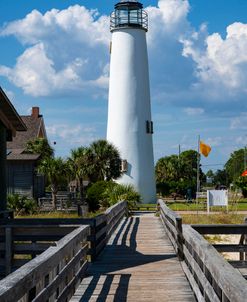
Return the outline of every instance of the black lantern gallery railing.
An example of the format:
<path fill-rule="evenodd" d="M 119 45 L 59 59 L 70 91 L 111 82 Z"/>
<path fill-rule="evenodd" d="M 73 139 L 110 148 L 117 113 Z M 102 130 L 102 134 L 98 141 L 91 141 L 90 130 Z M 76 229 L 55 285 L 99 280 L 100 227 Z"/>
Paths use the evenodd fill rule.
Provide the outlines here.
<path fill-rule="evenodd" d="M 148 29 L 148 16 L 147 11 L 143 10 L 143 6 L 141 3 L 137 2 L 125 1 L 127 2 L 121 2 L 115 5 L 115 9 L 114 12 L 112 12 L 110 20 L 110 30 L 112 31 L 119 28 L 129 27 L 133 28 L 134 27 L 144 29 L 146 32 Z"/>

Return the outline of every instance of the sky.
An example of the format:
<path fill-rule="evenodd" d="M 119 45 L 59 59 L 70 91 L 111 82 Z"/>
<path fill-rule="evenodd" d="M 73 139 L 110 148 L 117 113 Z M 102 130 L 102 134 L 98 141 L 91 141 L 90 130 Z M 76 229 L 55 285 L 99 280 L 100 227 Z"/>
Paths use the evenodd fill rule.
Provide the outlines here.
<path fill-rule="evenodd" d="M 164 156 L 178 153 L 180 144 L 181 151 L 190 149 L 197 150 L 198 136 L 213 149 L 207 158 L 202 157 L 201 163 L 205 171 L 221 169 L 233 151 L 244 147 L 247 143 L 247 0 L 142 0 L 149 17 L 149 29 L 147 36 L 149 59 L 152 117 L 154 124 L 153 144 L 155 161 Z M 109 16 L 116 2 L 111 0 L 80 1 L 72 0 L 0 0 L 0 84 L 21 116 L 29 114 L 32 106 L 39 106 L 44 117 L 48 138 L 55 150 L 56 156 L 68 157 L 71 150 L 82 145 L 87 146 L 94 140 L 106 137 L 109 70 L 110 59 L 109 48 L 111 37 L 109 30 Z"/>

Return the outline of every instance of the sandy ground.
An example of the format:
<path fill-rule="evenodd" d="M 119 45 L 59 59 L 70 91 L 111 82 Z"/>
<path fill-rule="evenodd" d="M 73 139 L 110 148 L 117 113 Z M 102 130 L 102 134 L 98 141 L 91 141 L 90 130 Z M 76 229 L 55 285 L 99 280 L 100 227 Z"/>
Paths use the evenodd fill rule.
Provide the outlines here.
<path fill-rule="evenodd" d="M 207 238 L 212 238 L 212 242 L 210 243 L 221 244 L 239 244 L 240 239 L 241 235 L 217 235 L 217 238 L 221 238 L 218 240 L 214 240 L 214 237 L 216 236 L 207 236 Z M 225 253 L 221 253 L 223 257 L 227 260 L 239 260 L 239 253 L 227 253 L 223 252 Z"/>

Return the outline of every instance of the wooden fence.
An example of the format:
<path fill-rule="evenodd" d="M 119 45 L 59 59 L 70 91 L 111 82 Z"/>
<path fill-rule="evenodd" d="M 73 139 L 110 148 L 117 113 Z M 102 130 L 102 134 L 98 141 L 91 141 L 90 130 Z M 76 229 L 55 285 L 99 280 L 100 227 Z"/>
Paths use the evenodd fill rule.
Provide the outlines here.
<path fill-rule="evenodd" d="M 80 226 L 57 242 L 55 246 L 50 247 L 39 256 L 27 263 L 15 272 L 4 279 L 0 281 L 0 301 L 10 302 L 15 301 L 19 301 L 23 302 L 32 301 L 39 302 L 48 301 L 67 301 L 73 294 L 76 287 L 84 276 L 88 262 L 86 257 L 88 249 L 87 237 L 88 237 L 90 230 L 90 226 Z"/>
<path fill-rule="evenodd" d="M 91 260 L 95 260 L 106 244 L 109 237 L 122 217 L 126 214 L 127 206 L 126 202 L 120 202 L 110 208 L 104 213 L 94 218 L 86 219 L 82 218 L 70 219 L 0 219 L 0 276 L 3 278 L 43 252 L 48 248 L 55 245 L 57 241 L 67 235 L 77 227 L 83 225 L 90 225 L 90 236 L 87 238 L 90 243 L 90 249 L 87 254 L 91 256 Z"/>
<path fill-rule="evenodd" d="M 247 226 L 243 225 L 238 225 L 224 226 L 220 225 L 214 226 L 196 226 L 182 225 L 182 219 L 174 212 L 167 208 L 163 201 L 159 200 L 158 204 L 160 208 L 160 216 L 165 226 L 169 236 L 175 247 L 177 247 L 177 252 L 181 261 L 181 264 L 197 298 L 198 301 L 215 302 L 246 302 L 247 298 L 247 286 L 246 281 L 243 277 L 240 272 L 233 268 L 217 251 L 199 232 L 206 234 L 207 233 L 216 234 L 214 233 L 223 234 L 227 233 L 230 234 L 246 234 L 247 230 Z"/>
<path fill-rule="evenodd" d="M 182 218 L 173 211 L 168 208 L 163 201 L 163 200 L 158 199 L 158 210 L 160 213 L 160 217 L 163 224 L 171 241 L 178 256 L 180 260 L 183 260 L 183 247 L 182 226 Z"/>

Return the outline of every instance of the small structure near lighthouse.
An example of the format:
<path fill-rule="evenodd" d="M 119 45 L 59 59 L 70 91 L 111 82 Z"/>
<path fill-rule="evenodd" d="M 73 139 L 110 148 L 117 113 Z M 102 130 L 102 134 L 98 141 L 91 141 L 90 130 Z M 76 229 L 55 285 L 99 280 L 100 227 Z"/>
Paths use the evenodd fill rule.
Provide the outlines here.
<path fill-rule="evenodd" d="M 112 33 L 111 52 L 109 93 L 107 136 L 107 140 L 114 144 L 119 150 L 123 161 L 123 176 L 116 181 L 122 184 L 132 184 L 141 195 L 143 203 L 149 203 L 156 202 L 156 196 L 154 170 L 153 147 L 152 139 L 153 129 L 153 124 L 151 116 L 148 60 L 146 38 L 146 33 L 148 30 L 148 17 L 145 11 L 142 4 L 136 1 L 121 1 L 115 5 L 115 9 L 111 16 L 111 23 L 110 28 Z"/>

